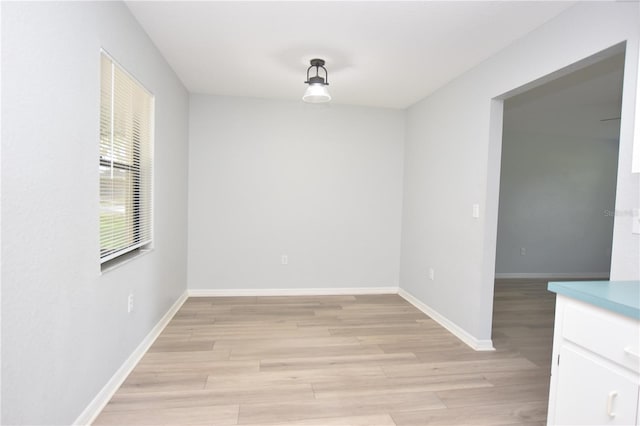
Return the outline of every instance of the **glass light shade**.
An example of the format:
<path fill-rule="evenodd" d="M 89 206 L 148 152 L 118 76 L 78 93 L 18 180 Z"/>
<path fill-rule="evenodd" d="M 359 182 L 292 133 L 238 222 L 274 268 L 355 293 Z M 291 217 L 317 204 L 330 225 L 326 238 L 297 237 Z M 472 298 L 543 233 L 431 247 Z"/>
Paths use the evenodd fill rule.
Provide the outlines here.
<path fill-rule="evenodd" d="M 306 90 L 302 98 L 304 102 L 311 103 L 319 103 L 328 102 L 332 99 L 325 84 L 310 84 Z"/>

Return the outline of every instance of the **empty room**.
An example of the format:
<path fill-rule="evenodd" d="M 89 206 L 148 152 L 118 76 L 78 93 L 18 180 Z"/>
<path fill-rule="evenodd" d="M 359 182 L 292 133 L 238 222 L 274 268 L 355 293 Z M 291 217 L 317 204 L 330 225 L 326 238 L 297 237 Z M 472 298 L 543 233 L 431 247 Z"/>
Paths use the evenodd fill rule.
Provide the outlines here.
<path fill-rule="evenodd" d="M 1 355 L 0 424 L 13 425 L 407 425 L 639 424 L 640 414 L 640 4 L 636 1 L 500 1 L 223 2 L 205 1 L 1 1 L 0 5 L 1 173 Z M 589 78 L 615 82 L 615 91 L 565 97 Z M 569 104 L 590 116 L 587 125 L 568 109 Z M 594 146 L 600 155 L 580 154 L 584 146 Z"/>

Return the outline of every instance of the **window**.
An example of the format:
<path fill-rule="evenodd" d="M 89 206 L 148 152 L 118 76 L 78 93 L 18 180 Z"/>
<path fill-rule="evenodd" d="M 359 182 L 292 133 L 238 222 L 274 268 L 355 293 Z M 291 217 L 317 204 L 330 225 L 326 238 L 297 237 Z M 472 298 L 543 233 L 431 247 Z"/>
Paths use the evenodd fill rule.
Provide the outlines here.
<path fill-rule="evenodd" d="M 100 258 L 102 264 L 117 257 L 150 244 L 152 240 L 152 144 L 153 96 L 109 57 L 103 53 L 101 59 L 100 136 L 100 157 L 99 162 L 100 184 Z"/>

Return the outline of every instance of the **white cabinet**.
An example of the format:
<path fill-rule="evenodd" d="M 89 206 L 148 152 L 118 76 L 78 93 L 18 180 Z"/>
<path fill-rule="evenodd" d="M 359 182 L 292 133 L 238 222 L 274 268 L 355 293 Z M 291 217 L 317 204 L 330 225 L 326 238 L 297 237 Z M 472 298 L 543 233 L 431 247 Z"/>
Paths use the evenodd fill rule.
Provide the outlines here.
<path fill-rule="evenodd" d="M 548 420 L 548 425 L 640 425 L 640 419 L 638 414 L 640 398 L 640 359 L 638 355 L 640 347 L 640 321 L 559 294 L 557 297 Z"/>
<path fill-rule="evenodd" d="M 634 425 L 636 420 L 638 385 L 634 379 L 614 371 L 605 363 L 587 353 L 582 353 L 570 347 L 563 346 L 560 352 L 561 368 L 558 377 L 555 414 L 555 423 L 561 425 L 574 424 L 585 425 L 589 424 L 606 425 Z"/>

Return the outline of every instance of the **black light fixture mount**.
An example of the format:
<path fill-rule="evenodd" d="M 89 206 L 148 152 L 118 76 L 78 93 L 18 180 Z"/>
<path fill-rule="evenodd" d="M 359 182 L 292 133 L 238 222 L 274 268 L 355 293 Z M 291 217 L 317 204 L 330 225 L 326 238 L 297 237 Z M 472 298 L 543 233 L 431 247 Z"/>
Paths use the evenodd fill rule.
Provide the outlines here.
<path fill-rule="evenodd" d="M 328 78 L 328 73 L 325 67 L 324 68 L 325 62 L 323 59 L 313 59 L 310 61 L 310 65 L 307 70 L 307 81 L 304 82 L 307 84 L 320 84 L 329 85 Z M 310 78 L 309 75 L 312 68 L 316 67 L 316 75 Z M 325 78 L 320 77 L 319 73 L 321 67 L 324 72 Z"/>
<path fill-rule="evenodd" d="M 311 103 L 319 103 L 331 101 L 331 97 L 328 91 L 327 86 L 329 85 L 328 78 L 328 73 L 325 67 L 325 61 L 322 59 L 312 59 L 307 70 L 307 79 L 304 83 L 309 85 L 303 97 L 303 101 Z M 315 75 L 310 77 L 310 74 L 313 68 L 315 68 Z M 323 78 L 320 74 L 321 69 L 325 73 Z"/>

